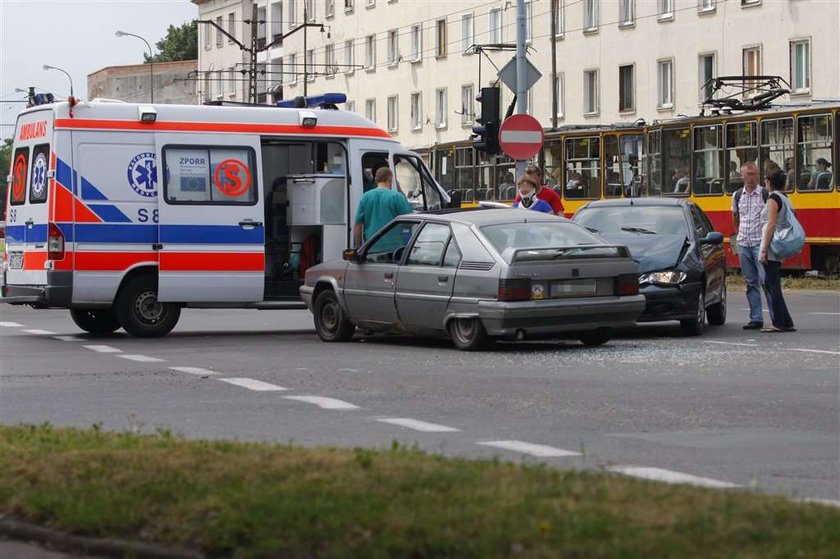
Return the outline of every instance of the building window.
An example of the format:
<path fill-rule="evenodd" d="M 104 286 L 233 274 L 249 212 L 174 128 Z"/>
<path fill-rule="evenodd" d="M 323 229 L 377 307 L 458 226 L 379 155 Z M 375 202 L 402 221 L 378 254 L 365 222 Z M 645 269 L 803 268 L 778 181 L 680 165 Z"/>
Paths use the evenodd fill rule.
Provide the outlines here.
<path fill-rule="evenodd" d="M 398 35 L 398 30 L 395 29 L 388 32 L 388 64 L 393 65 L 398 64 L 400 58 L 399 54 Z"/>
<path fill-rule="evenodd" d="M 661 109 L 672 109 L 674 105 L 674 66 L 673 59 L 657 60 L 657 72 L 658 94 L 657 107 Z"/>
<path fill-rule="evenodd" d="M 445 57 L 447 54 L 447 44 L 446 23 L 446 19 L 436 21 L 436 42 L 435 46 L 436 58 Z"/>
<path fill-rule="evenodd" d="M 367 99 L 365 102 L 365 117 L 372 122 L 376 122 L 376 103 L 375 99 Z"/>
<path fill-rule="evenodd" d="M 365 53 L 365 69 L 371 70 L 375 68 L 375 48 L 376 44 L 375 39 L 375 35 L 369 35 L 366 38 L 365 46 L 366 44 Z"/>
<path fill-rule="evenodd" d="M 349 112 L 355 112 L 355 101 L 347 101 L 345 105 L 345 110 Z"/>
<path fill-rule="evenodd" d="M 287 9 L 289 19 L 288 24 L 288 30 L 294 29 L 298 24 L 297 19 L 297 15 L 296 4 L 297 0 L 288 0 L 288 11 Z"/>
<path fill-rule="evenodd" d="M 674 18 L 674 0 L 658 0 L 658 11 L 657 9 L 658 20 L 670 20 Z"/>
<path fill-rule="evenodd" d="M 316 11 L 315 0 L 305 0 L 304 9 L 305 7 L 305 18 L 306 22 L 314 22 L 316 18 Z"/>
<path fill-rule="evenodd" d="M 741 6 L 743 7 L 756 6 L 760 4 L 762 0 L 741 0 Z"/>
<path fill-rule="evenodd" d="M 436 99 L 436 105 L 435 124 L 437 128 L 445 128 L 447 124 L 447 92 L 445 88 L 436 89 L 435 95 Z"/>
<path fill-rule="evenodd" d="M 416 92 L 411 94 L 411 108 L 410 106 L 411 113 L 410 117 L 411 119 L 411 126 L 412 130 L 418 130 L 422 128 L 422 117 L 421 92 Z"/>
<path fill-rule="evenodd" d="M 635 110 L 635 88 L 634 67 L 632 64 L 619 66 L 619 112 L 631 112 Z"/>
<path fill-rule="evenodd" d="M 761 75 L 761 68 L 762 64 L 761 57 L 761 46 L 745 47 L 742 51 L 742 75 L 744 78 L 745 95 L 749 96 L 753 94 L 750 90 L 758 85 L 757 80 L 747 79 L 752 76 L 756 76 Z"/>
<path fill-rule="evenodd" d="M 502 10 L 499 8 L 493 8 L 488 13 L 489 42 L 492 44 L 498 44 L 502 42 Z"/>
<path fill-rule="evenodd" d="M 597 0 L 583 0 L 584 22 L 584 32 L 592 32 L 598 30 L 598 4 Z"/>
<path fill-rule="evenodd" d="M 376 0 L 366 0 L 366 8 L 371 8 L 375 6 Z"/>
<path fill-rule="evenodd" d="M 325 46 L 326 75 L 331 76 L 337 73 L 336 59 L 335 56 L 335 46 L 332 44 Z"/>
<path fill-rule="evenodd" d="M 410 39 L 411 57 L 411 61 L 417 62 L 421 60 L 422 46 L 422 24 L 416 24 L 411 27 Z"/>
<path fill-rule="evenodd" d="M 315 53 L 314 49 L 310 49 L 306 51 L 307 67 L 308 65 L 306 80 L 312 82 L 310 81 L 314 81 L 317 73 L 315 66 Z"/>
<path fill-rule="evenodd" d="M 354 8 L 354 0 L 344 0 L 344 10 L 347 14 L 348 13 L 352 12 Z"/>
<path fill-rule="evenodd" d="M 215 21 L 216 25 L 216 47 L 222 47 L 223 42 L 222 40 L 223 36 L 222 31 L 222 16 L 218 16 Z"/>
<path fill-rule="evenodd" d="M 525 0 L 525 6 L 526 32 L 526 41 L 531 41 L 533 38 L 533 17 L 532 2 L 529 0 Z"/>
<path fill-rule="evenodd" d="M 326 17 L 330 17 L 334 16 L 335 8 L 335 0 L 325 0 L 325 11 Z"/>
<path fill-rule="evenodd" d="M 475 42 L 474 27 L 474 17 L 472 13 L 462 15 L 461 22 L 462 20 L 462 39 L 461 48 L 462 52 L 466 52 Z"/>
<path fill-rule="evenodd" d="M 204 37 L 204 50 L 211 50 L 211 26 L 207 25 L 202 26 L 201 32 Z"/>
<path fill-rule="evenodd" d="M 229 94 L 235 93 L 236 79 L 236 73 L 234 68 L 230 68 L 228 71 L 228 79 L 227 77 L 228 85 L 227 90 Z"/>
<path fill-rule="evenodd" d="M 811 72 L 810 39 L 790 41 L 790 59 L 791 77 L 790 82 L 793 93 L 806 93 L 810 91 Z"/>
<path fill-rule="evenodd" d="M 203 96 L 205 100 L 209 100 L 212 96 L 211 83 L 211 76 L 209 71 L 204 74 L 204 87 Z"/>
<path fill-rule="evenodd" d="M 267 32 L 266 17 L 266 7 L 262 7 L 258 8 L 258 12 L 257 16 L 258 20 L 257 31 L 257 47 L 261 49 L 266 45 Z"/>
<path fill-rule="evenodd" d="M 556 7 L 556 30 L 555 37 L 563 37 L 565 33 L 565 0 L 557 0 Z"/>
<path fill-rule="evenodd" d="M 289 84 L 297 84 L 297 63 L 296 54 L 290 54 L 288 57 L 288 67 L 289 69 L 288 80 L 287 80 Z"/>
<path fill-rule="evenodd" d="M 235 14 L 231 12 L 228 15 L 228 25 L 227 30 L 228 34 L 234 37 L 236 36 L 235 29 Z M 228 44 L 233 43 L 233 39 L 228 37 Z"/>
<path fill-rule="evenodd" d="M 599 109 L 598 101 L 599 101 L 598 91 L 599 85 L 598 74 L 598 70 L 586 70 L 584 73 L 584 106 L 583 111 L 585 115 L 594 115 L 598 113 Z"/>
<path fill-rule="evenodd" d="M 713 92 L 713 85 L 710 81 L 716 77 L 716 55 L 712 53 L 699 54 L 698 61 L 698 82 L 700 93 L 700 103 L 704 102 L 712 96 Z"/>
<path fill-rule="evenodd" d="M 635 23 L 635 0 L 620 0 L 619 26 L 633 26 Z"/>
<path fill-rule="evenodd" d="M 461 97 L 461 126 L 468 126 L 472 124 L 474 120 L 474 92 L 473 85 L 462 86 Z"/>
<path fill-rule="evenodd" d="M 710 12 L 716 10 L 716 0 L 698 0 L 698 7 L 699 11 L 704 12 Z"/>
<path fill-rule="evenodd" d="M 560 73 L 562 74 L 558 74 L 555 80 L 555 92 L 557 103 L 557 118 L 563 118 L 564 114 L 564 108 L 565 104 L 564 93 L 565 89 L 564 84 L 564 74 Z"/>
<path fill-rule="evenodd" d="M 224 86 L 223 73 L 221 70 L 216 72 L 216 80 L 217 82 L 215 91 L 217 95 L 217 97 L 221 97 L 224 90 Z"/>
<path fill-rule="evenodd" d="M 272 41 L 278 42 L 278 45 L 283 32 L 283 1 L 271 3 L 271 19 Z"/>
<path fill-rule="evenodd" d="M 398 96 L 390 96 L 387 100 L 387 128 L 389 132 L 396 132 L 398 129 Z"/>
<path fill-rule="evenodd" d="M 347 40 L 344 44 L 344 55 L 345 73 L 351 74 L 355 71 L 354 64 L 354 52 L 355 48 L 353 40 Z"/>

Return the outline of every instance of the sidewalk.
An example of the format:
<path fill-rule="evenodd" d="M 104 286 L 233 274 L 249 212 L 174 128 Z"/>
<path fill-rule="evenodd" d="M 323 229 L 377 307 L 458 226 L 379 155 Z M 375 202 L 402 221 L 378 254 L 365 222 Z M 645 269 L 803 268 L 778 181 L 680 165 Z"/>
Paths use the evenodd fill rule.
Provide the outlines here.
<path fill-rule="evenodd" d="M 37 545 L 9 540 L 0 540 L 0 558 L 9 559 L 77 559 L 83 557 L 90 559 L 97 559 L 97 557 L 51 551 Z"/>

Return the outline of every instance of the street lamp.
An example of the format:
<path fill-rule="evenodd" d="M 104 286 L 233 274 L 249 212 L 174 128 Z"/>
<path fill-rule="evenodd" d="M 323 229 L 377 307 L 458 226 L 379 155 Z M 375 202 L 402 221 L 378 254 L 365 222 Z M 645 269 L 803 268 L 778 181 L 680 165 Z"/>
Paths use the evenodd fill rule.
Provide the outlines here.
<path fill-rule="evenodd" d="M 118 30 L 114 33 L 118 37 L 128 36 L 137 38 L 141 40 L 145 43 L 149 50 L 150 80 L 151 78 L 150 87 L 150 102 L 153 103 L 154 101 L 154 84 L 153 55 L 152 48 L 150 44 L 146 39 L 141 36 L 135 34 Z"/>
<path fill-rule="evenodd" d="M 67 76 L 70 81 L 70 93 L 71 97 L 75 98 L 74 95 L 72 78 L 68 72 L 61 68 L 45 64 L 43 66 L 43 70 L 57 70 L 63 73 Z"/>

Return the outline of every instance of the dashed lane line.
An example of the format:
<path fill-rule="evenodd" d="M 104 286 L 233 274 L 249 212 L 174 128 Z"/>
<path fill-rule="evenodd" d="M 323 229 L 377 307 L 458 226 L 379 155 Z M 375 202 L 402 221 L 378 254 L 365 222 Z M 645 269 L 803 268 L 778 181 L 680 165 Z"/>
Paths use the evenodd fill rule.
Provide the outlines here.
<path fill-rule="evenodd" d="M 659 468 L 630 466 L 618 466 L 608 468 L 608 469 L 613 472 L 637 478 L 673 484 L 684 484 L 702 487 L 721 489 L 736 488 L 740 486 L 732 483 Z"/>
<path fill-rule="evenodd" d="M 375 418 L 376 421 L 408 428 L 423 432 L 458 432 L 460 429 L 443 425 L 426 422 L 408 418 Z"/>
<path fill-rule="evenodd" d="M 293 400 L 316 405 L 322 409 L 335 410 L 344 410 L 359 409 L 359 406 L 338 399 L 318 396 L 285 396 L 286 399 Z"/>
<path fill-rule="evenodd" d="M 210 376 L 216 376 L 220 375 L 220 373 L 206 369 L 197 367 L 169 367 L 169 369 L 175 371 L 192 375 L 205 377 Z"/>
<path fill-rule="evenodd" d="M 23 325 L 15 322 L 7 321 L 0 321 L 0 327 L 16 328 L 20 328 L 24 326 Z"/>
<path fill-rule="evenodd" d="M 840 312 L 810 312 L 806 314 L 818 315 L 839 316 L 840 316 Z"/>
<path fill-rule="evenodd" d="M 835 355 L 840 355 L 840 352 L 836 351 L 820 350 L 816 349 L 800 348 L 790 348 L 791 351 L 806 352 L 822 354 Z"/>
<path fill-rule="evenodd" d="M 239 378 L 232 377 L 228 378 L 220 378 L 219 380 L 226 383 L 237 386 L 249 389 L 249 390 L 262 392 L 271 391 L 285 391 L 289 389 L 280 386 L 249 378 Z"/>
<path fill-rule="evenodd" d="M 165 362 L 165 360 L 163 359 L 142 355 L 132 354 L 121 354 L 115 356 L 126 360 L 145 363 L 152 363 Z"/>
<path fill-rule="evenodd" d="M 82 338 L 75 336 L 61 335 L 63 336 L 52 336 L 52 338 L 60 341 L 67 342 L 80 342 L 87 341 L 83 338 Z"/>
<path fill-rule="evenodd" d="M 83 348 L 89 349 L 98 353 L 121 353 L 121 350 L 107 345 L 84 345 Z"/>
<path fill-rule="evenodd" d="M 57 333 L 52 331 L 37 329 L 25 329 L 27 330 L 23 330 L 23 332 L 33 335 L 39 335 L 37 336 L 48 335 L 56 335 Z"/>
<path fill-rule="evenodd" d="M 742 343 L 732 342 L 728 342 L 708 340 L 702 340 L 706 343 L 710 344 L 727 345 L 731 346 L 752 347 L 760 347 L 759 344 Z"/>
<path fill-rule="evenodd" d="M 489 441 L 477 442 L 478 445 L 493 447 L 531 455 L 539 457 L 559 457 L 580 456 L 580 453 L 576 452 L 544 445 L 515 440 L 500 440 L 498 441 Z"/>

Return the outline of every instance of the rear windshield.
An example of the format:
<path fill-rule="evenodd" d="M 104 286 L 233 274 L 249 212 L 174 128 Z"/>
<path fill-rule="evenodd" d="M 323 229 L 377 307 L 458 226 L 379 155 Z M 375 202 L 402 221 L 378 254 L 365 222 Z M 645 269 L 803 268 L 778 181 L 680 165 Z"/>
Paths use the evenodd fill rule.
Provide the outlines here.
<path fill-rule="evenodd" d="M 566 247 L 580 245 L 604 244 L 601 240 L 573 223 L 559 221 L 555 223 L 548 222 L 534 223 L 514 223 L 487 225 L 479 229 L 499 253 L 503 253 L 507 249 L 540 248 L 547 248 Z"/>
<path fill-rule="evenodd" d="M 686 221 L 682 207 L 673 206 L 603 206 L 591 208 L 585 208 L 579 211 L 573 218 L 575 222 L 597 233 L 609 233 L 626 232 L 649 233 L 684 236 L 688 234 Z"/>

